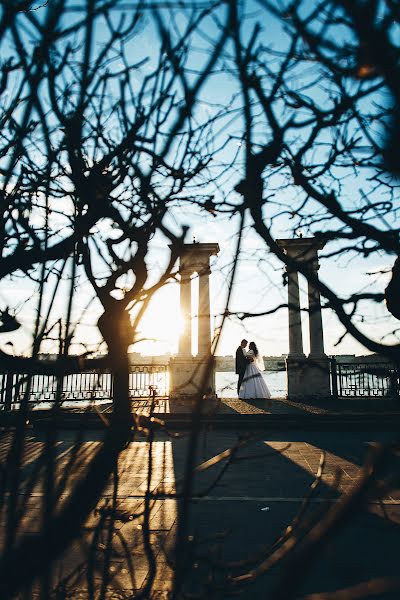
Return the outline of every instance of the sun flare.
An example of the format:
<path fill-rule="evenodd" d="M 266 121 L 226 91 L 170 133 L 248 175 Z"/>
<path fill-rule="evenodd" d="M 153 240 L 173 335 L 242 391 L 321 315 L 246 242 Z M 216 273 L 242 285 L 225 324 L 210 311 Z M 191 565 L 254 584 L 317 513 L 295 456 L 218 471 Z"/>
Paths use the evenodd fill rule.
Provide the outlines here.
<path fill-rule="evenodd" d="M 179 285 L 170 285 L 164 287 L 156 293 L 150 302 L 148 307 L 140 323 L 138 334 L 139 341 L 134 346 L 134 351 L 149 355 L 157 355 L 167 353 L 176 353 L 178 350 L 179 337 L 183 330 L 183 319 L 180 311 L 179 292 Z"/>

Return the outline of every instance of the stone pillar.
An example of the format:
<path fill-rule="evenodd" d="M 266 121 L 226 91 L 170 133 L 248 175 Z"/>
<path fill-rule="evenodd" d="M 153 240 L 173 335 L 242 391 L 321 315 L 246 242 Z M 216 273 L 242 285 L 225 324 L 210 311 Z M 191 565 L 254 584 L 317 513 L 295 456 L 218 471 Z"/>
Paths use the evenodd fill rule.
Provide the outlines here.
<path fill-rule="evenodd" d="M 286 361 L 287 369 L 287 383 L 288 397 L 295 400 L 310 397 L 316 397 L 322 400 L 330 396 L 330 377 L 329 360 L 324 353 L 323 328 L 319 290 L 313 283 L 308 282 L 310 354 L 306 358 L 303 352 L 299 298 L 298 273 L 288 266 L 289 337 L 289 353 Z M 323 248 L 324 243 L 315 238 L 296 238 L 277 240 L 278 245 L 283 249 L 289 258 L 301 264 L 315 276 L 318 270 L 318 250 Z"/>
<path fill-rule="evenodd" d="M 304 356 L 303 347 L 301 317 L 299 291 L 298 273 L 296 271 L 288 270 L 288 311 L 289 333 L 289 356 L 293 357 Z"/>
<path fill-rule="evenodd" d="M 320 296 L 318 285 L 308 281 L 309 317 L 310 354 L 308 359 L 307 376 L 311 391 L 310 395 L 319 397 L 321 399 L 330 397 L 333 392 L 331 392 L 330 362 L 324 351 L 324 346 L 323 327 Z M 308 261 L 310 272 L 317 279 L 319 266 L 318 262 L 317 249 L 315 248 Z"/>
<path fill-rule="evenodd" d="M 191 273 L 188 271 L 180 271 L 181 278 L 180 283 L 180 308 L 183 321 L 183 329 L 179 341 L 179 355 L 190 356 L 192 355 L 192 334 L 191 311 L 191 278 L 190 280 Z"/>
<path fill-rule="evenodd" d="M 325 357 L 324 346 L 323 327 L 321 309 L 320 294 L 318 288 L 310 282 L 308 282 L 309 315 L 310 354 L 310 358 L 315 357 Z M 317 278 L 317 273 L 319 268 L 317 256 L 315 258 L 312 262 L 312 272 Z"/>
<path fill-rule="evenodd" d="M 199 273 L 199 306 L 198 329 L 198 356 L 209 356 L 211 351 L 211 333 L 210 310 L 210 291 L 209 280 L 210 270 L 208 266 Z"/>
<path fill-rule="evenodd" d="M 211 354 L 210 292 L 209 278 L 210 274 L 210 256 L 218 254 L 219 246 L 215 243 L 196 243 L 183 245 L 180 261 L 181 287 L 180 294 L 182 314 L 185 322 L 185 328 L 180 340 L 179 353 L 170 360 L 169 368 L 170 382 L 169 400 L 176 403 L 171 405 L 171 410 L 181 402 L 196 400 L 200 397 L 207 401 L 214 402 L 216 398 L 215 391 L 215 362 Z M 193 357 L 191 353 L 191 338 L 190 307 L 191 303 L 190 282 L 191 273 L 199 273 L 199 315 L 198 338 L 198 355 Z"/>

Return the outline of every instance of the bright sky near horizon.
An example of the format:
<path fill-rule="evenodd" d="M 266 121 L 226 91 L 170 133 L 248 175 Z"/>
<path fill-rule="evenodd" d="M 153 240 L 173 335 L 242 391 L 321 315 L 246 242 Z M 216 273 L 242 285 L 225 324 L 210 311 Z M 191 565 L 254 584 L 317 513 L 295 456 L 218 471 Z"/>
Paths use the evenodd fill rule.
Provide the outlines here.
<path fill-rule="evenodd" d="M 283 284 L 284 267 L 264 247 L 261 240 L 252 231 L 247 231 L 243 245 L 245 256 L 239 263 L 230 310 L 237 313 L 248 312 L 258 313 L 270 310 L 282 303 L 287 303 L 287 288 Z M 226 321 L 217 351 L 217 355 L 232 355 L 242 338 L 256 341 L 263 355 L 279 355 L 288 353 L 288 323 L 287 308 L 282 309 L 270 315 L 249 318 L 243 321 L 233 316 Z M 155 341 L 144 341 L 136 345 L 135 350 L 147 354 L 154 354 L 177 351 L 180 323 L 179 298 L 179 285 L 173 282 L 155 296 L 143 320 L 143 335 L 159 339 Z M 211 308 L 213 316 L 213 324 L 217 325 L 224 311 L 232 257 L 236 244 L 236 237 L 227 227 L 224 219 L 206 217 L 193 224 L 192 232 L 198 242 L 218 242 L 220 246 L 219 257 L 212 257 L 211 296 Z M 319 275 L 321 279 L 344 294 L 358 284 L 360 288 L 369 283 L 370 277 L 364 274 L 356 260 L 350 264 L 337 265 L 321 260 Z M 331 310 L 323 310 L 325 348 L 326 354 L 364 354 L 369 352 L 348 335 L 339 345 L 334 346 L 345 330 Z M 306 310 L 308 305 L 306 280 L 300 276 L 300 289 L 304 346 L 306 353 L 309 349 L 308 332 L 308 316 Z M 378 338 L 382 329 L 379 321 L 387 316 L 385 305 L 377 306 L 371 304 L 365 309 L 378 318 L 374 333 Z M 196 280 L 192 284 L 194 325 L 193 338 L 196 334 Z M 371 260 L 368 268 L 372 271 L 380 269 L 383 265 Z M 390 275 L 382 275 L 379 283 L 383 290 Z M 248 256 L 253 253 L 258 254 L 254 259 Z M 197 348 L 193 345 L 194 354 Z"/>

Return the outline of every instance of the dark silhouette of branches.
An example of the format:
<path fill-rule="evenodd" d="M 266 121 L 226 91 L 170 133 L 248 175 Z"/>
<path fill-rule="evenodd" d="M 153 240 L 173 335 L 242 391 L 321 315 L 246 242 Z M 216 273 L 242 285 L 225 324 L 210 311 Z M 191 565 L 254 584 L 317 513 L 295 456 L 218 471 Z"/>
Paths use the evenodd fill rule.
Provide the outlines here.
<path fill-rule="evenodd" d="M 176 265 L 191 222 L 183 211 L 195 208 L 213 219 L 223 214 L 239 221 L 225 309 L 211 349 L 216 352 L 225 318 L 271 315 L 288 304 L 278 304 L 255 314 L 246 310 L 234 313 L 231 305 L 247 221 L 262 243 L 285 265 L 302 273 L 323 294 L 325 307 L 333 310 L 348 333 L 370 350 L 399 361 L 399 345 L 374 339 L 357 321 L 366 302 L 382 303 L 385 290 L 373 288 L 340 293 L 331 282 L 319 281 L 309 264 L 289 258 L 277 243 L 278 231 L 293 235 L 300 229 L 326 243 L 325 260 L 378 258 L 390 267 L 399 254 L 398 223 L 398 154 L 392 149 L 399 130 L 398 48 L 392 33 L 400 15 L 394 2 L 273 2 L 258 0 L 260 10 L 248 15 L 246 2 L 140 2 L 55 0 L 47 2 L 3 2 L 1 8 L 0 110 L 1 242 L 0 278 L 2 286 L 25 294 L 19 310 L 8 303 L 0 311 L 0 334 L 16 332 L 30 322 L 30 350 L 22 356 L 1 349 L 2 367 L 16 376 L 17 405 L 9 430 L 0 432 L 2 457 L 0 507 L 5 534 L 0 560 L 1 598 L 28 597 L 38 584 L 43 598 L 72 596 L 84 578 L 89 598 L 103 598 L 126 569 L 135 598 L 149 598 L 157 572 L 157 555 L 150 524 L 157 501 L 178 500 L 179 511 L 170 559 L 174 598 L 185 598 L 185 581 L 195 560 L 206 566 L 204 591 L 219 596 L 242 588 L 279 565 L 288 564 L 293 578 L 283 580 L 273 597 L 292 598 L 322 546 L 362 508 L 370 495 L 383 496 L 377 481 L 390 449 L 377 449 L 351 491 L 309 517 L 307 510 L 322 480 L 325 455 L 297 513 L 271 546 L 244 559 L 230 562 L 213 558 L 189 532 L 193 498 L 207 497 L 239 461 L 268 460 L 269 452 L 240 455 L 251 440 L 240 435 L 232 446 L 199 462 L 203 407 L 199 394 L 192 411 L 182 478 L 165 488 L 154 448 L 157 434 L 176 441 L 177 437 L 155 413 L 155 394 L 151 395 L 149 415 L 133 413 L 129 392 L 129 347 L 138 341 L 140 322 L 154 294 L 177 276 Z M 112 377 L 112 411 L 82 414 L 82 427 L 61 469 L 58 420 L 63 408 L 63 381 L 86 368 Z M 54 376 L 57 388 L 50 412 L 52 419 L 36 456 L 30 440 L 32 414 L 30 395 L 34 375 Z M 59 578 L 54 565 L 75 542 L 81 544 L 87 559 Z M 119 505 L 121 477 L 143 477 L 137 507 Z M 398 580 L 378 580 L 334 593 L 339 598 L 398 588 Z M 218 74 L 230 75 L 230 101 L 208 102 L 207 95 Z M 142 441 L 144 448 L 140 473 L 132 475 L 124 453 L 131 441 Z M 28 496 L 40 496 L 39 527 L 29 535 L 23 528 L 30 511 Z M 93 448 L 85 448 L 85 428 L 94 413 L 104 427 Z M 398 273 L 396 261 L 386 296 L 388 309 L 397 317 Z M 135 583 L 135 551 L 139 549 L 148 573 L 140 585 Z M 157 272 L 149 265 L 154 243 L 161 240 L 167 250 L 157 256 Z M 267 22 L 276 27 L 282 41 L 276 45 L 268 38 Z M 218 472 L 199 488 L 198 476 L 218 466 Z M 78 341 L 82 325 L 95 334 L 92 340 Z M 133 524 L 128 538 L 118 531 L 119 522 Z M 109 484 L 109 502 L 98 504 Z M 73 351 L 79 342 L 84 349 L 79 356 Z M 43 361 L 43 353 L 52 353 L 54 360 Z M 95 383 L 88 404 L 95 404 Z M 386 480 L 386 492 L 397 482 Z M 121 564 L 113 571 L 116 554 Z"/>
<path fill-rule="evenodd" d="M 213 6 L 188 8 L 186 25 L 171 37 L 156 6 L 144 13 L 140 3 L 121 18 L 111 11 L 119 1 L 104 3 L 88 0 L 81 8 L 77 20 L 64 19 L 68 4 L 61 0 L 42 5 L 43 11 L 35 11 L 26 3 L 5 6 L 2 15 L 3 43 L 0 158 L 2 179 L 1 274 L 3 281 L 14 282 L 22 273 L 32 281 L 26 307 L 38 293 L 31 358 L 2 355 L 14 372 L 28 373 L 25 392 L 21 400 L 16 427 L 7 456 L 8 471 L 1 494 L 6 513 L 6 541 L 0 563 L 2 598 L 10 598 L 40 577 L 48 589 L 52 578 L 49 566 L 79 535 L 82 527 L 112 475 L 117 487 L 117 458 L 138 427 L 130 407 L 128 348 L 134 342 L 138 324 L 153 294 L 172 277 L 187 228 L 177 232 L 167 220 L 168 211 L 179 202 L 188 186 L 201 189 L 200 176 L 210 158 L 196 151 L 200 137 L 205 135 L 207 124 L 193 117 L 199 94 L 220 55 L 227 36 L 221 33 L 208 61 L 188 83 L 184 65 L 191 37 L 213 10 Z M 43 452 L 44 475 L 38 471 L 37 478 L 44 476 L 43 529 L 34 536 L 20 537 L 18 532 L 21 513 L 17 511 L 17 499 L 22 483 L 19 468 L 23 461 L 29 411 L 30 373 L 37 374 L 43 345 L 50 341 L 55 321 L 60 323 L 58 362 L 41 367 L 59 378 L 55 408 L 60 407 L 63 376 L 84 365 L 82 357 L 69 357 L 75 330 L 77 290 L 83 286 L 93 299 L 98 328 L 109 355 L 99 360 L 113 375 L 113 410 L 102 442 L 63 504 L 59 498 L 69 478 L 54 487 L 57 431 L 49 432 Z M 156 234 L 166 238 L 172 248 L 157 283 L 150 281 L 147 263 L 149 245 Z M 151 505 L 146 498 L 143 523 L 144 547 L 153 571 L 138 598 L 147 596 L 155 574 L 148 528 Z M 155 26 L 157 44 L 146 52 L 138 51 L 150 27 Z M 6 309 L 2 314 L 3 332 L 17 328 L 18 320 Z M 109 560 L 106 555 L 100 596 L 104 596 L 110 579 Z M 75 452 L 66 473 L 73 471 L 80 457 Z M 152 473 L 150 437 L 148 472 L 149 486 Z M 150 436 L 156 422 L 149 419 L 145 424 Z"/>
<path fill-rule="evenodd" d="M 396 68 L 399 54 L 392 33 L 396 20 L 396 9 L 389 2 L 329 2 L 306 8 L 305 3 L 277 3 L 260 0 L 266 19 L 271 19 L 282 36 L 282 44 L 277 48 L 270 45 L 259 20 L 255 19 L 252 31 L 242 26 L 244 10 L 235 3 L 231 3 L 232 42 L 235 48 L 234 62 L 241 91 L 244 149 L 242 155 L 244 175 L 235 187 L 252 219 L 254 228 L 270 249 L 288 268 L 297 270 L 319 289 L 326 300 L 325 305 L 335 312 L 346 331 L 371 351 L 385 354 L 398 362 L 399 344 L 383 344 L 358 327 L 355 320 L 362 312 L 367 298 L 382 302 L 384 290 L 352 292 L 346 299 L 328 282 L 318 280 L 308 264 L 291 259 L 276 243 L 275 229 L 286 228 L 288 238 L 299 230 L 328 243 L 322 256 L 339 260 L 349 254 L 364 260 L 376 256 L 390 264 L 399 252 L 396 197 L 398 186 L 394 167 L 387 158 L 386 132 L 395 130 Z M 390 289 L 394 301 L 388 301 L 388 308 L 395 315 L 396 279 Z M 386 102 L 389 90 L 395 100 Z M 277 211 L 275 207 L 285 205 L 287 210 Z"/>

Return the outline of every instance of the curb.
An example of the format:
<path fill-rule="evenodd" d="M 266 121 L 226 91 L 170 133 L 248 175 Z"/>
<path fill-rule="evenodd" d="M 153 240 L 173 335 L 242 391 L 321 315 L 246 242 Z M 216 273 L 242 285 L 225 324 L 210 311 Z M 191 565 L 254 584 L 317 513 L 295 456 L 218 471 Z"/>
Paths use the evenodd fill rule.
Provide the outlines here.
<path fill-rule="evenodd" d="M 400 413 L 365 413 L 363 414 L 303 414 L 299 415 L 287 414 L 228 414 L 202 415 L 200 419 L 200 426 L 215 429 L 230 429 L 238 428 L 242 429 L 295 430 L 326 431 L 326 430 L 349 431 L 377 430 L 384 431 L 400 432 Z M 29 424 L 35 428 L 49 426 L 70 429 L 103 429 L 107 426 L 106 421 L 109 414 L 102 414 L 103 420 L 97 413 L 55 413 L 49 415 L 49 411 L 33 411 L 29 416 Z M 191 428 L 192 418 L 190 413 L 173 414 L 169 413 L 157 413 L 151 418 L 145 415 L 137 415 L 137 425 L 147 428 L 151 422 L 153 429 L 161 430 L 165 425 L 167 429 L 180 429 L 187 430 Z M 12 427 L 16 425 L 19 415 L 18 410 L 10 413 L 0 413 L 0 427 Z"/>

